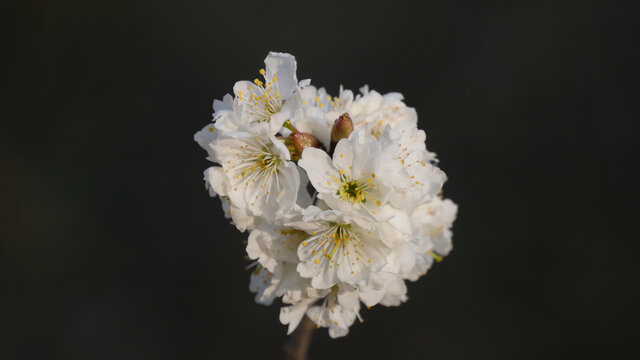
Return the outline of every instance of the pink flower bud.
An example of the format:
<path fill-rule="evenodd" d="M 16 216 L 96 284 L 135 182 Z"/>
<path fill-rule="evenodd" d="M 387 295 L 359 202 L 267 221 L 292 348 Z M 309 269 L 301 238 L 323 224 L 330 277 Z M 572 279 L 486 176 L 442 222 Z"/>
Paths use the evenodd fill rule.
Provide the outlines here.
<path fill-rule="evenodd" d="M 331 153 L 336 145 L 341 139 L 346 138 L 352 133 L 354 128 L 353 123 L 348 113 L 344 113 L 337 119 L 332 127 L 331 132 Z"/>
<path fill-rule="evenodd" d="M 297 151 L 301 154 L 305 147 L 312 147 L 316 148 L 323 149 L 323 148 L 319 140 L 312 135 L 307 133 L 296 132 L 290 136 L 293 140 L 294 145 Z"/>

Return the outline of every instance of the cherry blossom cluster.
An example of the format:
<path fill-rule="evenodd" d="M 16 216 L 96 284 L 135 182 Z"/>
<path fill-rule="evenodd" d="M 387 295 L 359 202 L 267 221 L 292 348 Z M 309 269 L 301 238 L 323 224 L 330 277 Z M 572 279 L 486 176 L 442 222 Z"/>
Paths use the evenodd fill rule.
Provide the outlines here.
<path fill-rule="evenodd" d="M 276 298 L 281 297 L 280 321 L 292 332 L 306 314 L 319 327 L 327 327 L 332 338 L 345 336 L 356 318 L 362 321 L 359 311 L 362 305 L 398 306 L 407 300 L 406 280 L 415 281 L 452 250 L 451 229 L 458 207 L 450 200 L 442 198 L 442 188 L 447 176 L 438 168 L 435 154 L 426 150 L 426 133 L 417 128 L 417 115 L 414 109 L 406 106 L 400 93 L 380 94 L 364 86 L 357 95 L 341 87 L 337 96 L 333 97 L 322 88 L 311 86 L 309 80 L 297 81 L 295 58 L 289 54 L 270 52 L 257 80 L 236 82 L 232 94 L 213 102 L 213 121 L 195 134 L 195 141 L 207 151 L 209 160 L 217 164 L 205 170 L 204 178 L 209 194 L 220 198 L 225 214 L 241 232 L 248 232 L 246 251 L 251 262 L 250 291 L 256 293 L 255 301 L 269 306 Z"/>

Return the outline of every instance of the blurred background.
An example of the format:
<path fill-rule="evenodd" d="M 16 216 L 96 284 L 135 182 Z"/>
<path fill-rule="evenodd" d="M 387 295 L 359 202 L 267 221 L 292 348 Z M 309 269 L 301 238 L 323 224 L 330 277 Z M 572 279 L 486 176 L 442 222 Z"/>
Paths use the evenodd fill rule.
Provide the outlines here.
<path fill-rule="evenodd" d="M 1 12 L 0 129 L 0 359 L 281 359 L 286 329 L 278 321 L 279 307 L 256 305 L 249 291 L 242 235 L 224 218 L 219 201 L 208 197 L 201 174 L 210 165 L 192 135 L 211 120 L 212 101 L 231 91 L 235 81 L 255 78 L 269 50 L 293 53 L 298 59 L 298 75 L 336 95 L 340 84 L 355 90 L 366 83 L 379 92 L 402 91 L 408 105 L 416 108 L 429 150 L 436 151 L 449 178 L 444 193 L 460 205 L 454 229 L 454 251 L 418 282 L 409 284 L 409 301 L 398 308 L 363 309 L 364 324 L 355 324 L 346 338 L 330 340 L 325 329 L 315 333 L 310 352 L 312 359 L 539 359 L 636 359 L 638 285 L 637 182 L 631 179 L 637 169 L 638 112 L 631 107 L 637 98 L 629 73 L 639 62 L 631 2 L 559 1 L 486 2 L 468 1 L 324 1 L 320 2 L 110 1 L 12 1 Z"/>

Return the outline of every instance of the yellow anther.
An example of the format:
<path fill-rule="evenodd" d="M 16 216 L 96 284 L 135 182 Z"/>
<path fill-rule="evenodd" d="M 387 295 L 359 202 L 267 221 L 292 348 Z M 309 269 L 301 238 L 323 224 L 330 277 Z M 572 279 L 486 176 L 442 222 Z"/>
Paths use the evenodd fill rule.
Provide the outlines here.
<path fill-rule="evenodd" d="M 265 69 L 260 69 L 259 72 L 261 75 L 265 75 L 266 72 Z"/>
<path fill-rule="evenodd" d="M 427 251 L 427 253 L 434 258 L 436 262 L 441 262 L 443 259 L 444 258 L 440 255 L 431 250 Z"/>

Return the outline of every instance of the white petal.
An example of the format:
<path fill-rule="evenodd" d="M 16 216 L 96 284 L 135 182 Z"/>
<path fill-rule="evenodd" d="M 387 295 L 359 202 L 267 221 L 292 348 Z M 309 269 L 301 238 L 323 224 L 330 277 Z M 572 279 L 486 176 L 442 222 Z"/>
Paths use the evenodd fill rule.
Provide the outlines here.
<path fill-rule="evenodd" d="M 289 324 L 287 334 L 291 334 L 298 326 L 310 305 L 318 299 L 305 299 L 291 306 L 282 307 L 280 311 L 279 320 L 284 325 Z"/>
<path fill-rule="evenodd" d="M 353 286 L 346 284 L 340 284 L 337 296 L 339 302 L 343 307 L 348 308 L 355 308 L 359 306 L 359 298 L 358 293 Z"/>
<path fill-rule="evenodd" d="M 330 327 L 328 332 L 330 337 L 334 339 L 336 338 L 343 337 L 347 335 L 349 331 L 348 329 L 344 329 L 339 327 L 332 327 L 334 326 Z"/>
<path fill-rule="evenodd" d="M 251 230 L 257 227 L 260 223 L 260 219 L 255 216 L 249 211 L 247 209 L 241 208 L 231 205 L 228 211 L 233 223 L 240 232 L 243 232 L 247 230 Z M 224 200 L 223 203 L 224 206 Z"/>
<path fill-rule="evenodd" d="M 266 76 L 270 81 L 274 74 L 276 74 L 278 79 L 278 86 L 283 97 L 286 97 L 295 91 L 297 83 L 296 72 L 296 61 L 294 56 L 284 53 L 270 52 L 265 59 Z"/>
<path fill-rule="evenodd" d="M 302 88 L 309 86 L 311 82 L 311 79 L 303 79 L 302 81 L 301 79 L 298 85 L 298 86 Z"/>
<path fill-rule="evenodd" d="M 334 167 L 330 158 L 325 151 L 315 148 L 307 147 L 303 151 L 301 158 L 297 164 L 305 170 L 312 184 L 318 192 L 335 192 L 336 186 L 334 183 L 338 172 Z"/>
<path fill-rule="evenodd" d="M 206 185 L 209 190 L 211 196 L 219 195 L 224 196 L 228 194 L 229 190 L 229 184 L 224 174 L 223 167 L 213 166 L 204 171 L 204 178 Z"/>
<path fill-rule="evenodd" d="M 212 141 L 217 137 L 216 129 L 213 123 L 206 125 L 203 129 L 194 134 L 194 139 L 201 147 L 209 152 L 213 149 L 209 146 Z"/>
<path fill-rule="evenodd" d="M 271 272 L 274 272 L 278 262 L 271 254 L 269 248 L 272 242 L 271 234 L 266 231 L 259 229 L 254 229 L 249 235 L 246 249 L 249 259 L 258 260 L 261 265 Z"/>

